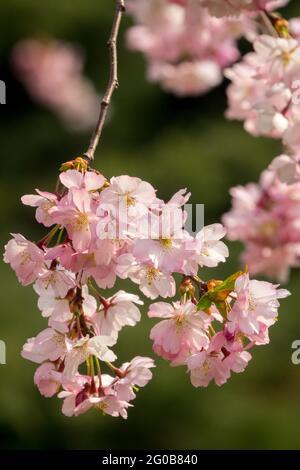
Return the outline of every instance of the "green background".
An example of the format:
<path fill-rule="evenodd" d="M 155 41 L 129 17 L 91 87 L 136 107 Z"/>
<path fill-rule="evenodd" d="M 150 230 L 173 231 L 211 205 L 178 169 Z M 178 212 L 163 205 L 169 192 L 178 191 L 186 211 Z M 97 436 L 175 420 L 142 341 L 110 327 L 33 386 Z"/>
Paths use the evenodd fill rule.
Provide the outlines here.
<path fill-rule="evenodd" d="M 31 288 L 21 288 L 9 266 L 0 263 L 0 338 L 7 343 L 7 365 L 0 365 L 0 447 L 40 449 L 128 449 L 132 448 L 199 449 L 255 448 L 259 449 L 300 448 L 300 368 L 291 364 L 291 343 L 300 337 L 300 272 L 294 269 L 288 287 L 294 295 L 283 302 L 278 323 L 272 328 L 270 345 L 253 350 L 253 359 L 245 373 L 235 376 L 221 389 L 212 384 L 206 389 L 192 388 L 184 368 L 170 368 L 167 363 L 157 358 L 153 381 L 139 393 L 127 421 L 102 415 L 94 411 L 77 418 L 67 418 L 61 415 L 61 400 L 42 398 L 33 384 L 35 365 L 20 358 L 20 349 L 27 338 L 35 335 L 46 326 L 36 307 L 36 297 Z M 230 206 L 228 191 L 231 186 L 257 180 L 260 173 L 280 151 L 279 143 L 271 140 L 254 138 L 246 134 L 241 123 L 225 121 L 223 116 L 226 105 L 225 86 L 197 99 L 177 99 L 162 92 L 159 87 L 146 82 L 144 58 L 140 55 L 129 52 L 125 47 L 124 32 L 131 22 L 128 17 L 123 23 L 120 44 L 120 87 L 113 100 L 113 118 L 105 130 L 102 143 L 97 153 L 96 167 L 107 176 L 127 174 L 147 180 L 157 188 L 159 197 L 167 199 L 180 188 L 188 187 L 193 193 L 192 203 L 205 203 L 206 223 L 216 222 Z M 60 163 L 76 156 L 87 148 L 89 134 L 70 134 L 54 115 L 32 102 L 9 67 L 10 50 L 15 42 L 24 37 L 54 37 L 81 44 L 87 54 L 86 73 L 93 81 L 99 92 L 103 90 L 107 79 L 108 63 L 105 44 L 110 28 L 114 2 L 107 0 L 64 0 L 60 2 L 45 0 L 2 0 L 0 20 L 1 41 L 0 56 L 0 78 L 7 83 L 7 105 L 0 108 L 0 134 L 1 156 L 0 179 L 1 221 L 0 241 L 2 245 L 9 239 L 9 232 L 20 232 L 29 238 L 39 239 L 43 232 L 34 221 L 34 210 L 20 206 L 20 195 L 32 193 L 34 188 L 53 190 Z M 152 355 L 149 330 L 153 323 L 144 316 L 139 326 L 122 330 L 116 350 L 121 363 L 137 355 Z M 230 243 L 231 259 L 225 266 L 209 272 L 211 277 L 225 276 L 237 269 L 240 246 Z M 287 14 L 296 16 L 300 11 L 296 1 L 292 0 Z"/>

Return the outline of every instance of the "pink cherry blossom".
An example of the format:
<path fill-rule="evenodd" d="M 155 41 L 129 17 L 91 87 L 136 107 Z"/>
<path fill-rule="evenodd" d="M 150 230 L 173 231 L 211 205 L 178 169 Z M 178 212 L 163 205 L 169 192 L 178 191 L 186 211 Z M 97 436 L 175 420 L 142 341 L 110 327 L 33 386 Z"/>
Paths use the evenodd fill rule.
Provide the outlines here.
<path fill-rule="evenodd" d="M 69 189 L 73 188 L 80 189 L 84 189 L 87 191 L 95 191 L 101 189 L 106 181 L 104 176 L 99 173 L 95 171 L 88 171 L 85 173 L 81 173 L 76 170 L 70 169 L 60 174 L 60 181 L 65 187 Z"/>
<path fill-rule="evenodd" d="M 238 373 L 243 372 L 251 359 L 251 354 L 243 349 L 242 345 L 239 341 L 231 343 L 226 339 L 223 333 L 218 333 L 213 338 L 207 350 L 196 353 L 187 358 L 187 366 L 190 373 L 191 383 L 196 387 L 206 387 L 213 379 L 217 385 L 220 386 L 227 382 L 231 375 L 231 371 Z"/>
<path fill-rule="evenodd" d="M 223 281 L 204 281 L 198 275 L 199 267 L 211 268 L 226 260 L 229 251 L 222 240 L 226 232 L 221 223 L 205 227 L 194 237 L 185 230 L 187 215 L 184 206 L 190 195 L 186 190 L 180 190 L 166 202 L 158 198 L 155 190 L 149 183 L 128 176 L 114 177 L 108 182 L 99 172 L 69 170 L 61 174 L 60 181 L 63 187 L 48 212 L 56 226 L 35 245 L 18 234 L 8 243 L 4 258 L 16 271 L 22 282 L 34 282 L 34 289 L 38 296 L 38 308 L 48 321 L 48 328 L 26 342 L 22 351 L 22 357 L 42 365 L 36 371 L 34 381 L 42 395 L 49 397 L 55 395 L 63 399 L 63 413 L 68 416 L 77 416 L 94 408 L 112 416 L 126 418 L 139 387 L 144 387 L 152 377 L 153 359 L 138 356 L 118 367 L 113 364 L 117 357 L 111 348 L 116 344 L 120 330 L 125 326 L 135 326 L 141 318 L 139 307 L 143 302 L 139 297 L 123 290 L 107 295 L 106 289 L 114 286 L 117 279 L 128 279 L 137 284 L 145 296 L 152 299 L 174 297 L 176 292 L 175 274 L 182 277 L 179 287 L 179 300 L 171 303 L 158 302 L 150 306 L 149 316 L 163 319 L 150 331 L 154 352 L 171 362 L 171 366 L 186 366 L 191 374 L 191 381 L 196 386 L 206 386 L 213 378 L 218 385 L 224 384 L 233 372 L 243 372 L 251 358 L 248 350 L 255 345 L 267 344 L 269 340 L 268 330 L 274 323 L 278 313 L 278 299 L 288 296 L 288 291 L 278 290 L 276 285 L 246 279 L 238 272 L 234 289 L 231 280 Z M 284 242 L 291 249 L 291 242 L 296 243 L 298 235 L 295 217 L 298 212 L 297 183 L 284 184 L 270 171 L 263 177 L 262 189 L 252 184 L 250 191 L 238 190 L 238 219 L 231 215 L 228 219 L 237 235 L 243 233 L 246 239 L 249 232 L 249 213 L 258 212 L 261 225 L 270 219 L 268 212 L 275 208 L 272 216 L 276 222 L 283 220 L 287 223 L 281 230 L 278 245 L 274 245 L 274 233 L 267 230 L 263 237 L 256 240 L 261 243 L 272 235 L 274 253 Z M 25 201 L 39 208 L 45 202 L 28 197 Z M 253 228 L 251 242 L 259 228 Z M 114 376 L 102 371 L 108 367 Z"/>
<path fill-rule="evenodd" d="M 191 238 L 187 232 L 183 229 L 186 219 L 186 215 L 184 211 L 172 201 L 158 208 L 156 214 L 154 209 L 151 213 L 150 223 L 146 221 L 145 225 L 141 224 L 138 236 L 131 251 L 134 257 L 139 261 L 155 260 L 157 264 L 163 271 L 170 272 L 181 272 L 185 259 L 187 255 L 185 246 L 187 241 Z M 183 198 L 181 202 L 187 199 Z"/>
<path fill-rule="evenodd" d="M 49 318 L 49 326 L 62 333 L 64 333 L 68 331 L 67 323 L 72 319 L 73 315 L 71 311 L 68 299 L 57 299 L 51 294 L 43 292 L 38 301 L 38 307 L 41 311 L 43 317 Z M 34 289 L 39 293 L 36 288 Z"/>
<path fill-rule="evenodd" d="M 190 253 L 191 260 L 186 260 L 185 269 L 185 273 L 197 273 L 198 269 L 198 265 L 201 267 L 205 266 L 210 267 L 216 267 L 221 262 L 225 262 L 227 257 L 230 255 L 227 247 L 221 240 L 225 236 L 226 232 L 225 228 L 220 224 L 214 224 L 205 227 L 197 234 L 194 240 L 187 242 L 187 248 Z"/>
<path fill-rule="evenodd" d="M 73 246 L 77 251 L 82 252 L 86 250 L 90 247 L 92 240 L 95 235 L 97 220 L 95 209 L 92 197 L 86 189 L 82 189 L 72 188 L 59 202 L 57 206 L 57 210 L 52 214 L 57 224 L 64 225 L 72 242 Z"/>
<path fill-rule="evenodd" d="M 64 380 L 71 380 L 76 374 L 78 370 L 79 365 L 83 363 L 90 355 L 92 355 L 100 359 L 100 360 L 112 362 L 116 359 L 115 354 L 107 347 L 114 345 L 117 339 L 115 336 L 94 336 L 92 339 L 87 336 L 80 339 L 74 344 L 73 344 L 71 349 L 66 356 L 65 361 L 65 366 L 63 374 Z"/>
<path fill-rule="evenodd" d="M 70 130 L 85 131 L 91 129 L 97 119 L 99 98 L 92 83 L 83 75 L 84 58 L 82 53 L 78 47 L 71 44 L 56 40 L 42 41 L 34 39 L 25 39 L 19 41 L 14 47 L 12 55 L 12 64 L 17 76 L 21 81 L 32 98 L 54 112 Z"/>
<path fill-rule="evenodd" d="M 49 362 L 45 362 L 40 366 L 38 367 L 35 373 L 34 378 L 34 382 L 37 387 L 42 395 L 46 397 L 51 397 L 55 395 L 58 391 L 61 385 L 60 378 L 61 374 L 57 372 L 53 363 Z"/>
<path fill-rule="evenodd" d="M 35 338 L 31 338 L 27 340 L 27 342 L 23 347 L 22 353 L 22 357 L 29 360 L 40 364 L 45 361 L 49 360 L 51 361 L 55 361 L 60 358 L 65 356 L 71 347 L 71 342 L 66 338 L 64 334 L 58 332 L 51 328 L 47 328 L 38 334 Z"/>
<path fill-rule="evenodd" d="M 202 5 L 208 7 L 211 14 L 217 16 L 217 17 L 231 15 L 238 15 L 244 11 L 248 11 L 271 10 L 283 6 L 287 4 L 289 0 L 199 0 Z"/>
<path fill-rule="evenodd" d="M 160 268 L 158 260 L 154 258 L 155 257 L 141 261 L 136 260 L 132 254 L 124 254 L 119 257 L 118 261 L 117 272 L 119 276 L 124 279 L 127 278 L 131 279 L 134 283 L 138 284 L 141 291 L 149 298 L 154 299 L 160 296 L 165 298 L 174 296 L 176 287 L 174 278 L 169 272 L 164 271 Z"/>
<path fill-rule="evenodd" d="M 62 298 L 66 297 L 68 291 L 76 285 L 75 278 L 73 273 L 62 268 L 57 267 L 54 269 L 44 269 L 40 274 L 35 284 L 37 291 L 41 294 L 42 291 L 46 291 L 55 297 Z"/>
<path fill-rule="evenodd" d="M 12 234 L 13 238 L 9 241 L 5 247 L 4 260 L 5 263 L 9 263 L 12 268 L 15 272 L 20 283 L 25 286 L 34 282 L 43 271 L 45 265 L 44 258 L 44 252 L 35 245 L 20 234 Z"/>
<path fill-rule="evenodd" d="M 135 304 L 139 305 L 143 305 L 143 303 L 138 296 L 121 291 L 119 291 L 108 299 L 103 299 L 97 312 L 93 315 L 92 320 L 98 331 L 102 335 L 106 336 L 115 335 L 125 326 L 135 326 L 137 322 L 139 322 L 142 317 L 138 308 Z"/>
<path fill-rule="evenodd" d="M 132 405 L 124 401 L 119 400 L 116 396 L 111 395 L 107 396 L 96 396 L 89 393 L 89 385 L 78 392 L 70 391 L 63 391 L 58 394 L 58 397 L 64 399 L 62 410 L 63 414 L 67 416 L 78 416 L 83 413 L 94 407 L 105 414 L 115 417 L 122 416 L 125 420 L 127 417 L 127 408 Z"/>
<path fill-rule="evenodd" d="M 249 184 L 244 187 L 236 187 L 231 190 L 232 200 L 232 210 L 223 216 L 223 221 L 227 231 L 229 240 L 240 240 L 245 243 L 246 249 L 242 256 L 243 262 L 247 264 L 251 274 L 261 273 L 285 283 L 289 276 L 290 267 L 299 266 L 300 236 L 298 217 L 300 205 L 298 196 L 299 182 L 287 185 L 274 176 L 274 172 L 263 172 L 259 184 Z"/>
<path fill-rule="evenodd" d="M 233 208 L 224 218 L 224 224 L 205 225 L 196 235 L 188 230 L 188 212 L 185 206 L 191 195 L 184 188 L 162 201 L 153 185 L 139 178 L 126 175 L 107 177 L 91 167 L 115 81 L 110 81 L 96 130 L 87 153 L 62 164 L 54 194 L 43 191 L 23 196 L 22 203 L 36 208 L 36 221 L 48 229 L 40 241 L 34 244 L 18 233 L 5 247 L 4 261 L 12 266 L 23 286 L 34 282 L 33 287 L 38 296 L 38 308 L 48 327 L 26 342 L 21 353 L 24 358 L 39 364 L 33 380 L 43 397 L 61 397 L 63 415 L 78 416 L 92 409 L 114 417 L 127 418 L 127 413 L 140 388 L 145 386 L 152 378 L 153 359 L 139 355 L 119 366 L 113 349 L 124 326 L 134 326 L 140 321 L 142 300 L 136 295 L 123 290 L 109 291 L 124 280 L 137 284 L 141 292 L 150 299 L 171 298 L 170 303 L 159 301 L 149 306 L 148 316 L 161 319 L 150 331 L 154 352 L 175 366 L 182 366 L 189 374 L 194 387 L 207 387 L 212 380 L 219 386 L 225 384 L 233 373 L 243 373 L 252 357 L 250 351 L 254 347 L 269 344 L 269 328 L 277 322 L 280 299 L 286 298 L 290 293 L 269 282 L 251 279 L 247 269 L 230 273 L 220 280 L 210 270 L 227 261 L 229 251 L 222 239 L 241 240 L 246 244 L 242 260 L 248 264 L 250 273 L 256 272 L 286 280 L 291 267 L 300 266 L 300 189 L 299 185 L 300 125 L 298 78 L 300 72 L 299 21 L 295 20 L 290 35 L 286 21 L 267 11 L 286 4 L 287 0 L 127 0 L 126 5 L 135 22 L 127 35 L 129 47 L 146 55 L 148 80 L 160 83 L 163 89 L 180 97 L 201 95 L 220 83 L 224 73 L 230 81 L 228 118 L 242 120 L 247 131 L 254 135 L 282 139 L 285 153 L 274 159 L 257 183 L 231 189 Z M 52 109 L 65 121 L 84 128 L 89 118 L 94 119 L 95 102 L 88 102 L 94 92 L 82 75 L 82 58 L 69 46 L 56 42 L 29 41 L 16 47 L 15 58 L 23 80 L 33 97 Z M 240 56 L 236 41 L 242 37 L 253 43 L 253 51 L 229 69 Z M 113 31 L 117 37 L 122 8 L 117 8 Z M 80 94 L 87 101 L 85 106 L 77 99 Z M 113 49 L 113 65 L 117 62 Z"/>
<path fill-rule="evenodd" d="M 268 168 L 269 171 L 274 172 L 280 181 L 287 184 L 294 183 L 300 181 L 300 163 L 299 165 L 300 158 L 300 154 L 287 155 L 283 154 L 274 159 L 271 163 Z"/>
<path fill-rule="evenodd" d="M 228 89 L 229 107 L 226 114 L 229 119 L 243 120 L 245 128 L 248 132 L 254 135 L 262 135 L 275 138 L 281 138 L 287 147 L 297 153 L 300 144 L 297 130 L 300 116 L 298 103 L 295 97 L 295 91 L 299 74 L 299 64 L 300 50 L 298 38 L 290 38 L 274 37 L 267 35 L 261 35 L 253 42 L 254 52 L 247 54 L 240 63 L 225 71 L 225 75 L 232 81 Z"/>
<path fill-rule="evenodd" d="M 110 181 L 110 185 L 108 188 L 104 189 L 101 195 L 101 202 L 103 206 L 112 210 L 115 215 L 121 210 L 127 209 L 128 218 L 134 217 L 134 218 L 143 216 L 147 212 L 148 208 L 155 200 L 155 190 L 149 183 L 145 182 L 138 178 L 129 177 L 126 174 L 118 177 L 113 177 Z M 119 213 L 118 216 L 123 215 Z"/>
<path fill-rule="evenodd" d="M 143 357 L 137 356 L 128 363 L 124 363 L 120 368 L 118 372 L 119 378 L 115 383 L 114 387 L 116 391 L 118 399 L 123 401 L 128 402 L 132 401 L 136 396 L 134 392 L 134 387 L 144 387 L 152 378 L 152 372 L 149 370 L 155 366 L 153 359 L 147 357 Z"/>
<path fill-rule="evenodd" d="M 222 80 L 222 69 L 237 60 L 239 56 L 236 40 L 242 33 L 242 29 L 236 21 L 233 28 L 233 20 L 212 18 L 205 9 L 201 6 L 200 2 L 189 2 L 161 0 L 129 0 L 128 9 L 136 21 L 135 25 L 128 30 L 128 44 L 131 49 L 142 52 L 146 57 L 148 65 L 147 75 L 150 81 L 159 82 L 165 90 L 180 96 L 192 95 L 199 95 L 220 84 Z"/>
<path fill-rule="evenodd" d="M 206 314 L 197 311 L 196 306 L 190 302 L 183 304 L 176 302 L 172 305 L 164 302 L 159 302 L 151 305 L 148 314 L 149 318 L 156 317 L 164 319 L 151 329 L 150 337 L 153 341 L 153 349 L 159 355 L 175 364 L 180 363 L 185 359 L 188 354 L 202 348 L 206 348 L 209 344 L 209 340 L 206 332 L 207 324 Z"/>
<path fill-rule="evenodd" d="M 254 335 L 259 335 L 261 328 L 268 327 L 274 324 L 277 318 L 279 305 L 278 299 L 287 297 L 290 293 L 284 289 L 278 290 L 276 286 L 268 282 L 254 280 L 250 280 L 248 274 L 244 274 L 237 279 L 235 285 L 235 292 L 237 295 L 234 305 L 228 316 L 228 328 L 229 332 L 239 331 L 246 335 L 252 342 Z"/>
<path fill-rule="evenodd" d="M 56 206 L 58 200 L 56 195 L 51 193 L 36 190 L 37 195 L 26 195 L 21 198 L 23 204 L 28 205 L 33 207 L 37 207 L 36 214 L 36 220 L 40 223 L 47 227 L 49 227 L 54 224 L 51 214 L 49 212 L 50 209 Z"/>
<path fill-rule="evenodd" d="M 204 93 L 210 88 L 219 85 L 222 81 L 222 77 L 221 70 L 215 62 L 208 60 L 204 61 L 192 62 L 187 62 L 177 65 L 161 63 L 154 63 L 149 68 L 148 75 L 149 81 L 160 82 L 164 90 L 171 92 L 180 97 L 198 95 Z"/>

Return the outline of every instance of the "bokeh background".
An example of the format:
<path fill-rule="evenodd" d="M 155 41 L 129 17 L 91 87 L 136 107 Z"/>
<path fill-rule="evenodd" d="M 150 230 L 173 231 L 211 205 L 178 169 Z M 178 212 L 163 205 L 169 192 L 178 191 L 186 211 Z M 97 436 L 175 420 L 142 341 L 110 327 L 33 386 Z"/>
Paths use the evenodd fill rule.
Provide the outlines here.
<path fill-rule="evenodd" d="M 278 323 L 272 328 L 270 345 L 253 350 L 253 359 L 245 373 L 235 376 L 222 388 L 211 385 L 206 389 L 193 389 L 183 368 L 173 368 L 158 358 L 153 381 L 141 391 L 127 421 L 104 416 L 95 411 L 77 418 L 65 418 L 60 411 L 60 399 L 43 399 L 33 384 L 34 365 L 20 358 L 20 350 L 26 339 L 37 333 L 46 326 L 36 307 L 36 298 L 31 288 L 20 288 L 13 272 L 1 260 L 0 269 L 0 338 L 7 343 L 7 365 L 0 365 L 0 447 L 4 449 L 128 449 L 137 448 L 158 449 L 281 449 L 300 448 L 300 368 L 291 363 L 291 343 L 300 337 L 300 270 L 293 271 L 288 287 L 294 295 L 283 302 Z M 257 180 L 260 173 L 280 150 L 278 142 L 248 136 L 240 123 L 226 122 L 223 116 L 226 106 L 225 85 L 198 99 L 177 99 L 146 82 L 144 57 L 127 51 L 123 34 L 130 23 L 130 18 L 125 18 L 120 41 L 120 87 L 113 101 L 113 115 L 98 151 L 95 166 L 107 176 L 127 174 L 147 180 L 159 189 L 158 196 L 167 199 L 176 191 L 187 186 L 193 192 L 192 203 L 205 203 L 206 223 L 217 222 L 230 205 L 228 191 L 231 186 Z M 30 239 L 41 239 L 42 232 L 35 222 L 33 209 L 21 207 L 20 197 L 36 188 L 53 190 L 60 163 L 73 158 L 86 149 L 90 135 L 70 133 L 52 113 L 33 103 L 10 67 L 10 53 L 15 42 L 26 37 L 52 37 L 80 44 L 86 52 L 87 61 L 85 72 L 101 93 L 107 80 L 108 64 L 105 44 L 110 28 L 114 2 L 110 0 L 61 1 L 45 0 L 1 0 L 0 31 L 0 78 L 7 83 L 7 104 L 0 107 L 0 133 L 1 157 L 0 176 L 1 246 L 9 239 L 9 232 L 21 232 Z M 138 327 L 123 330 L 116 351 L 122 362 L 136 355 L 152 355 L 148 331 L 153 323 L 144 316 Z M 214 277 L 225 276 L 237 269 L 240 246 L 230 243 L 231 257 L 229 262 L 213 273 Z M 300 16 L 300 3 L 292 0 L 287 15 Z"/>

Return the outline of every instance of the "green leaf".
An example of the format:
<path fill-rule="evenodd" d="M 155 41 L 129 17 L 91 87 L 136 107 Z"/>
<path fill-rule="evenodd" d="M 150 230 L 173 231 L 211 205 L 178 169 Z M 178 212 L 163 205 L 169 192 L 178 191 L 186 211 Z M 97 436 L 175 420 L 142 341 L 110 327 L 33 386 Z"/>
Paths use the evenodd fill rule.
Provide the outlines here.
<path fill-rule="evenodd" d="M 235 286 L 235 282 L 237 278 L 244 274 L 244 272 L 243 271 L 239 271 L 228 277 L 228 278 L 224 280 L 222 284 L 220 284 L 213 289 L 213 292 L 216 293 L 226 290 L 231 291 L 233 291 Z"/>
<path fill-rule="evenodd" d="M 208 294 L 204 294 L 200 299 L 197 306 L 197 310 L 205 310 L 211 307 L 212 303 L 212 300 L 210 299 Z"/>
<path fill-rule="evenodd" d="M 215 302 L 215 305 L 218 310 L 225 320 L 227 319 L 228 311 L 228 305 L 225 301 L 221 301 L 219 302 Z"/>

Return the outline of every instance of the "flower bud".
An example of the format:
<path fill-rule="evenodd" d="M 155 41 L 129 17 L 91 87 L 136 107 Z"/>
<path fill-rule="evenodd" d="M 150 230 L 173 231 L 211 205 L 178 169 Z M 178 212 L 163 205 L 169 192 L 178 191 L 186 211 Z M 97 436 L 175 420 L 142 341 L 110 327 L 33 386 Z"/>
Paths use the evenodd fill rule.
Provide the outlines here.
<path fill-rule="evenodd" d="M 60 170 L 62 172 L 64 172 L 71 169 L 75 169 L 75 170 L 83 172 L 87 171 L 88 165 L 88 161 L 84 158 L 82 156 L 78 156 L 73 160 L 66 162 L 61 165 Z"/>

